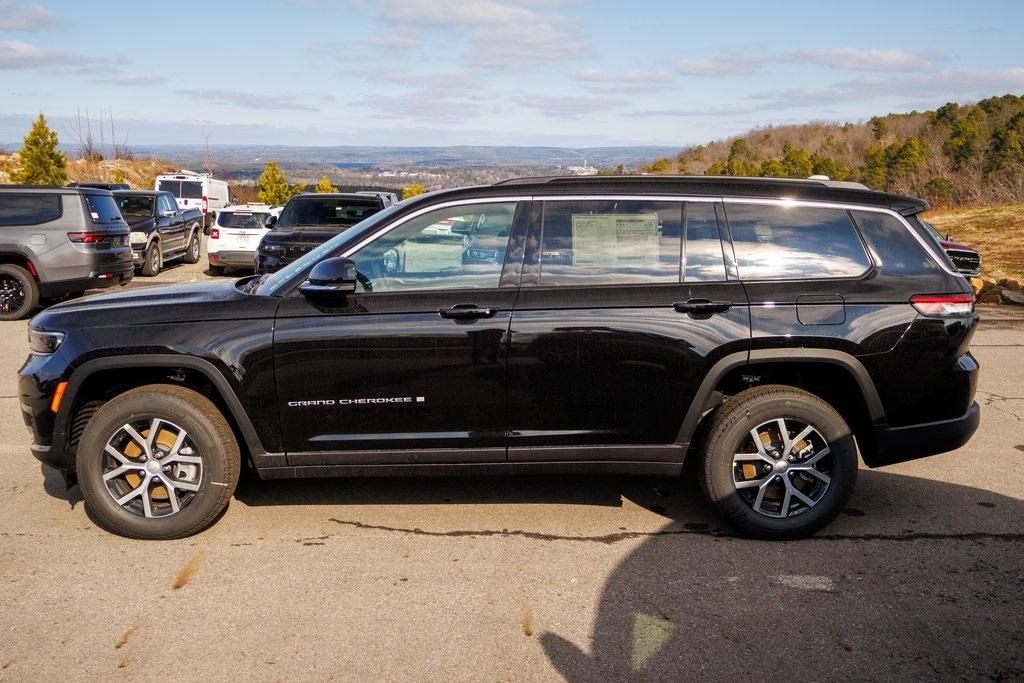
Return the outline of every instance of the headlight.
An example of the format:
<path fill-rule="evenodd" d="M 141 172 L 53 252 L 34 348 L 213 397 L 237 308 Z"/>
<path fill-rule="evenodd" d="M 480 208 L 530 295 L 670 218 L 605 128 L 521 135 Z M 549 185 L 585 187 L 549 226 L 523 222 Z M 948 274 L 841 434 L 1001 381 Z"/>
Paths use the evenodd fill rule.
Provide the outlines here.
<path fill-rule="evenodd" d="M 59 347 L 65 338 L 65 334 L 61 332 L 52 332 L 29 328 L 28 333 L 30 352 L 37 355 L 48 355 L 54 353 Z"/>
<path fill-rule="evenodd" d="M 146 233 L 132 231 L 134 232 L 130 232 L 129 239 L 132 244 L 143 244 L 147 242 L 147 237 Z"/>

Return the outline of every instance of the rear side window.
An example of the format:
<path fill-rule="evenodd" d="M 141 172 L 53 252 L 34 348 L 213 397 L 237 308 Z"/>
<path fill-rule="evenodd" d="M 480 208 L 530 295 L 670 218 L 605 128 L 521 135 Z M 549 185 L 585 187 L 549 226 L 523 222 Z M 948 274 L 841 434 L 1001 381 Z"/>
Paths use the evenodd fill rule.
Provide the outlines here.
<path fill-rule="evenodd" d="M 685 214 L 686 232 L 684 263 L 685 267 L 684 282 L 721 281 L 727 280 L 719 226 L 714 203 L 687 203 Z"/>
<path fill-rule="evenodd" d="M 544 206 L 540 261 L 540 282 L 541 286 L 611 284 L 678 283 L 680 271 L 682 204 L 678 202 L 599 200 L 582 201 L 548 201 Z"/>
<path fill-rule="evenodd" d="M 928 274 L 940 271 L 940 267 L 903 223 L 893 215 L 883 213 L 866 211 L 853 211 L 852 214 L 871 250 L 876 262 L 885 273 L 916 274 Z M 946 258 L 944 252 L 941 257 Z"/>
<path fill-rule="evenodd" d="M 35 225 L 52 221 L 58 219 L 61 215 L 60 195 L 55 194 L 29 193 L 2 193 L 0 197 L 0 226 Z"/>
<path fill-rule="evenodd" d="M 95 195 L 89 194 L 84 196 L 92 222 L 97 223 L 107 223 L 124 220 L 113 197 L 109 195 Z"/>
<path fill-rule="evenodd" d="M 798 206 L 727 203 L 726 211 L 740 277 L 747 280 L 836 278 L 860 276 L 867 271 L 871 263 L 848 212 L 840 209 L 817 208 Z"/>
<path fill-rule="evenodd" d="M 181 187 L 181 182 L 176 180 L 161 180 L 159 183 L 158 190 L 171 193 L 176 197 L 180 197 Z"/>

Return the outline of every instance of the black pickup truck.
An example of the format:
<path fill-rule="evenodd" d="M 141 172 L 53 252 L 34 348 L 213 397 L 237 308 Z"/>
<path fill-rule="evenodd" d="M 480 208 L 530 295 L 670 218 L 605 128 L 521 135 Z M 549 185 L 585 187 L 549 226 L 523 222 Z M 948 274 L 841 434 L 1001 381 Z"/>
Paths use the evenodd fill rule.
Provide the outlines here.
<path fill-rule="evenodd" d="M 170 192 L 158 191 L 117 191 L 113 194 L 123 217 L 130 227 L 130 239 L 135 267 L 141 270 L 141 275 L 152 276 L 158 274 L 166 261 L 181 258 L 186 264 L 198 263 L 200 256 L 203 213 L 199 208 L 180 210 L 174 197 Z"/>

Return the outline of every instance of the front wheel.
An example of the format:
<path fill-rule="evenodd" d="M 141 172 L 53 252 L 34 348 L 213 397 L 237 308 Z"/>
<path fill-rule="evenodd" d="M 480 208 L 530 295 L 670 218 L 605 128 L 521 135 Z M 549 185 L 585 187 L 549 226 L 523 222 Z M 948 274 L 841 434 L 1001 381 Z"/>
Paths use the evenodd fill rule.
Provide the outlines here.
<path fill-rule="evenodd" d="M 18 320 L 26 317 L 35 309 L 39 302 L 39 288 L 33 276 L 25 269 L 19 266 L 11 264 L 0 264 L 0 320 Z"/>
<path fill-rule="evenodd" d="M 815 395 L 793 387 L 768 385 L 744 391 L 728 400 L 712 419 L 704 449 L 702 486 L 709 501 L 739 527 L 752 536 L 782 540 L 807 536 L 826 526 L 843 510 L 853 491 L 857 473 L 857 453 L 854 439 L 847 424 L 833 407 Z"/>
<path fill-rule="evenodd" d="M 203 395 L 176 385 L 149 385 L 126 391 L 102 405 L 90 419 L 79 440 L 76 457 L 76 472 L 85 503 L 98 521 L 114 533 L 137 539 L 169 539 L 186 537 L 204 530 L 226 509 L 237 484 L 240 468 L 240 451 L 232 429 L 216 406 Z"/>
<path fill-rule="evenodd" d="M 187 264 L 194 264 L 199 262 L 200 258 L 201 250 L 198 226 L 192 231 L 192 235 L 183 257 L 183 262 Z"/>
<path fill-rule="evenodd" d="M 141 270 L 141 274 L 145 276 L 154 276 L 160 273 L 161 267 L 161 257 L 159 243 L 154 241 L 145 252 L 144 261 Z"/>

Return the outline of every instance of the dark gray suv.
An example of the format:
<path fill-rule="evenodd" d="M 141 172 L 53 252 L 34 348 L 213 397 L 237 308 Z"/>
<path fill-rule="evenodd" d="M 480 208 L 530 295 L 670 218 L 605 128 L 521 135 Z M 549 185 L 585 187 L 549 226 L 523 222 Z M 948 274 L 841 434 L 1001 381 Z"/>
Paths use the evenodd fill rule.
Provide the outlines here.
<path fill-rule="evenodd" d="M 94 188 L 76 187 L 65 188 L 15 185 L 0 185 L 0 320 L 14 320 L 27 317 L 41 301 L 65 299 L 91 289 L 126 283 L 132 278 L 134 269 L 129 241 L 129 229 L 109 191 Z"/>

